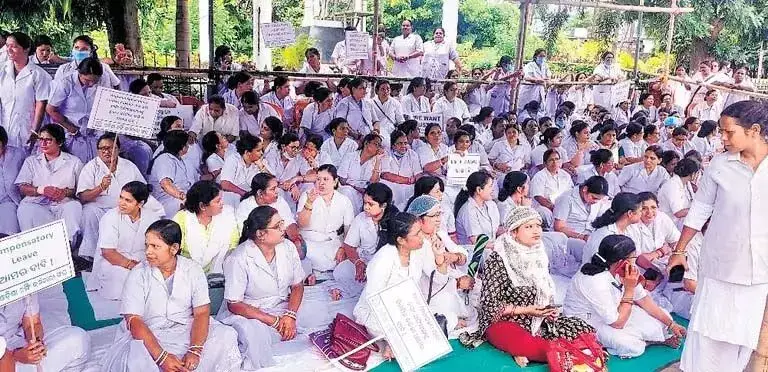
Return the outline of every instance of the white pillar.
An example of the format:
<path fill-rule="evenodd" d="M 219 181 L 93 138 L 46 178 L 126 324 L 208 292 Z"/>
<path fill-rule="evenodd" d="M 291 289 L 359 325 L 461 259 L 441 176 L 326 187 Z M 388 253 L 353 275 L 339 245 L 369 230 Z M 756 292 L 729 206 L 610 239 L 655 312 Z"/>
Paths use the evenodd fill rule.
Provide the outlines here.
<path fill-rule="evenodd" d="M 262 70 L 266 69 L 271 70 L 272 66 L 271 62 L 272 56 L 272 52 L 270 48 L 265 48 L 262 42 L 260 45 L 260 29 L 259 24 L 271 22 L 273 7 L 272 0 L 254 0 L 253 15 L 253 37 L 252 41 L 253 45 L 253 60 L 258 69 Z"/>
<path fill-rule="evenodd" d="M 209 37 L 209 12 L 210 12 L 208 0 L 198 0 L 199 16 L 198 22 L 199 24 L 199 38 L 198 51 L 201 63 L 206 64 L 210 62 L 209 58 L 211 47 Z"/>
<path fill-rule="evenodd" d="M 457 38 L 458 16 L 459 4 L 459 0 L 443 0 L 442 15 L 442 27 L 445 31 L 445 40 L 450 43 L 456 44 Z"/>

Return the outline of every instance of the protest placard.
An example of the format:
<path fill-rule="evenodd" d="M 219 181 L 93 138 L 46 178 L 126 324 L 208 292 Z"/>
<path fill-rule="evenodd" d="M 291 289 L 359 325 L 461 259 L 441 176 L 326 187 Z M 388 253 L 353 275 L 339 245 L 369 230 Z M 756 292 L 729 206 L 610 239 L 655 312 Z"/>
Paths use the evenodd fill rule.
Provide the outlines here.
<path fill-rule="evenodd" d="M 367 32 L 353 31 L 346 31 L 345 36 L 346 58 L 349 59 L 361 59 L 368 60 L 368 42 L 369 38 Z"/>
<path fill-rule="evenodd" d="M 447 184 L 454 185 L 464 186 L 469 176 L 480 169 L 480 155 L 476 154 L 467 154 L 463 156 L 459 154 L 454 153 L 448 155 L 447 170 L 446 179 L 447 177 Z"/>
<path fill-rule="evenodd" d="M 177 116 L 182 119 L 185 130 L 189 130 L 192 125 L 194 118 L 194 111 L 192 105 L 178 105 L 173 108 L 166 108 L 162 107 L 158 108 L 157 123 L 156 127 L 159 132 L 160 124 L 161 120 L 169 115 Z"/>
<path fill-rule="evenodd" d="M 3 306 L 72 278 L 75 274 L 66 227 L 62 219 L 54 222 L 19 233 L 0 240 L 0 306 Z"/>
<path fill-rule="evenodd" d="M 157 97 L 149 97 L 102 87 L 98 87 L 91 112 L 89 117 L 88 128 L 120 134 L 152 139 L 157 131 L 157 114 L 161 99 Z"/>
<path fill-rule="evenodd" d="M 384 332 L 386 340 L 395 355 L 395 359 L 403 371 L 413 371 L 451 352 L 452 349 L 415 282 L 411 279 L 407 279 L 367 298 L 369 304 Z"/>
<path fill-rule="evenodd" d="M 448 54 L 430 54 L 424 56 L 422 62 L 422 70 L 425 77 L 433 78 L 438 79 L 442 79 L 446 77 L 450 68 L 450 60 Z"/>
<path fill-rule="evenodd" d="M 273 22 L 269 23 L 263 23 L 260 28 L 265 47 L 270 48 L 280 47 L 292 44 L 295 42 L 296 38 L 295 31 L 292 25 L 286 22 Z"/>
<path fill-rule="evenodd" d="M 435 123 L 440 125 L 441 129 L 444 129 L 443 117 L 443 113 L 414 113 L 410 114 L 410 118 L 418 122 L 418 130 L 419 134 L 423 136 L 426 128 L 429 124 Z"/>
<path fill-rule="evenodd" d="M 629 99 L 629 95 L 631 86 L 631 81 L 626 80 L 616 84 L 611 87 L 611 108 L 616 107 L 617 104 L 621 102 Z"/>

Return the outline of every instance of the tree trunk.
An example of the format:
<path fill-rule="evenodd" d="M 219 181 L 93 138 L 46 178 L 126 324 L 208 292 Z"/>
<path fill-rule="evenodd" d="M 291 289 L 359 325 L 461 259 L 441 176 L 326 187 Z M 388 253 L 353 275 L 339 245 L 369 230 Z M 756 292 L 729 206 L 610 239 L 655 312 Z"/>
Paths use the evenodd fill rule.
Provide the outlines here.
<path fill-rule="evenodd" d="M 114 56 L 114 46 L 118 43 L 123 43 L 127 49 L 132 50 L 136 63 L 143 64 L 143 51 L 138 20 L 138 11 L 137 0 L 104 0 L 107 15 L 106 24 L 110 48 L 109 55 Z"/>
<path fill-rule="evenodd" d="M 706 39 L 696 38 L 692 41 L 690 67 L 689 72 L 691 75 L 698 71 L 698 67 L 699 63 L 710 58 L 709 45 Z"/>
<path fill-rule="evenodd" d="M 182 68 L 188 68 L 190 64 L 191 38 L 189 16 L 189 0 L 176 0 L 176 37 L 175 41 L 176 57 L 176 66 Z"/>

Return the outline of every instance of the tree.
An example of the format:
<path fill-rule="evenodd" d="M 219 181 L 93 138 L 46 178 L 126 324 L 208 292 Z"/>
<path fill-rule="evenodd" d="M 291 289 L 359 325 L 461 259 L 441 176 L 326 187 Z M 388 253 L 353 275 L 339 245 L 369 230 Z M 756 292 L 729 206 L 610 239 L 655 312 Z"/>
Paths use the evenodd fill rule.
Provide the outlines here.
<path fill-rule="evenodd" d="M 139 29 L 138 14 L 139 10 L 137 0 L 104 0 L 103 6 L 106 14 L 105 22 L 110 44 L 111 50 L 114 50 L 114 46 L 118 43 L 123 43 L 126 47 L 132 51 L 137 58 L 143 58 L 143 51 Z"/>
<path fill-rule="evenodd" d="M 176 0 L 176 31 L 175 45 L 176 55 L 176 67 L 188 68 L 190 64 L 191 38 L 189 12 L 189 0 Z"/>

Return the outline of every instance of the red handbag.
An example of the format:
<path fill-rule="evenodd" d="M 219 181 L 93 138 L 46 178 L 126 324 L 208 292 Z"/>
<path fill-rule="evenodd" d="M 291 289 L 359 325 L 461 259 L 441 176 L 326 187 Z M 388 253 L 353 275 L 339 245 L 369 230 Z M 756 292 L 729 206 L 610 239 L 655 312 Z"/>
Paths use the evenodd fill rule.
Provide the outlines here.
<path fill-rule="evenodd" d="M 585 333 L 573 340 L 568 340 L 563 338 L 559 338 L 550 342 L 550 347 L 547 353 L 547 357 L 549 368 L 551 372 L 607 372 L 607 359 L 602 347 L 594 333 Z"/>
<path fill-rule="evenodd" d="M 312 341 L 329 359 L 333 359 L 345 354 L 350 351 L 369 341 L 371 337 L 366 328 L 342 314 L 337 314 L 335 319 L 331 324 L 328 329 L 312 333 L 309 336 Z M 379 352 L 379 347 L 374 343 L 338 361 L 344 366 L 353 370 L 364 370 L 371 352 Z"/>

